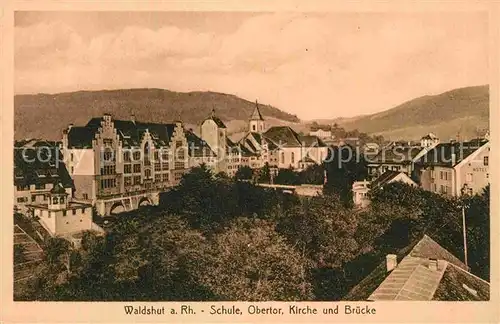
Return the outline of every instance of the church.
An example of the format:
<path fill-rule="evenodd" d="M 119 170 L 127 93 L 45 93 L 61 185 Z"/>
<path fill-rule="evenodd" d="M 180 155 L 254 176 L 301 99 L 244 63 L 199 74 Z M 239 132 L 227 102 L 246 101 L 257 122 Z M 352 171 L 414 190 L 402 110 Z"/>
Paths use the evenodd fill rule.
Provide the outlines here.
<path fill-rule="evenodd" d="M 240 166 L 247 165 L 253 169 L 262 168 L 267 162 L 271 168 L 278 169 L 288 168 L 298 171 L 315 164 L 321 164 L 328 154 L 328 146 L 316 136 L 299 134 L 288 126 L 275 126 L 267 128 L 264 118 L 261 113 L 258 102 L 256 102 L 254 110 L 248 122 L 248 131 L 236 144 L 228 138 L 227 129 L 223 122 L 216 116 L 214 110 L 211 116 L 204 121 L 201 126 L 201 137 L 216 153 L 219 163 L 217 172 L 226 172 L 229 176 L 233 175 Z"/>

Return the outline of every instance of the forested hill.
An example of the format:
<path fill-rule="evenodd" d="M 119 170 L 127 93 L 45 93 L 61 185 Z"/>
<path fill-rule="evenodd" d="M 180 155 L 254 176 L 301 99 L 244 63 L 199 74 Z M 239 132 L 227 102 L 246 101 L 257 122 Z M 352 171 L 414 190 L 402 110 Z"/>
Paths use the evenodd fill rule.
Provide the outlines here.
<path fill-rule="evenodd" d="M 126 89 L 124 90 L 83 91 L 55 94 L 16 95 L 14 99 L 14 119 L 15 139 L 34 138 L 41 138 L 51 140 L 60 140 L 63 129 L 71 123 L 78 125 L 86 124 L 91 117 L 100 116 L 104 113 L 109 113 L 118 119 L 128 119 L 133 113 L 137 120 L 160 122 L 170 122 L 175 119 L 181 118 L 186 124 L 197 125 L 210 114 L 214 107 L 218 115 L 223 121 L 248 120 L 256 104 L 233 95 L 213 92 L 176 92 L 160 89 Z M 299 122 L 297 116 L 292 115 L 271 106 L 259 103 L 262 115 L 286 122 Z"/>

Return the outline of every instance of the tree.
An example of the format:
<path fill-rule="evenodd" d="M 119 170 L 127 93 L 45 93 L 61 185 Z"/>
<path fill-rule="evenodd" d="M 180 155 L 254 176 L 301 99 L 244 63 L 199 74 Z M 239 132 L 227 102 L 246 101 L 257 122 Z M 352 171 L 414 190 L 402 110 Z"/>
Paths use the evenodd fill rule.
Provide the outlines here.
<path fill-rule="evenodd" d="M 248 166 L 240 166 L 237 171 L 235 175 L 235 179 L 240 180 L 251 180 L 253 176 L 253 170 Z"/>
<path fill-rule="evenodd" d="M 291 169 L 279 169 L 278 173 L 274 180 L 274 183 L 284 185 L 295 185 L 299 184 L 299 175 Z"/>
<path fill-rule="evenodd" d="M 260 183 L 270 183 L 271 179 L 271 173 L 269 165 L 267 161 L 262 168 L 259 171 L 257 175 L 257 181 Z"/>
<path fill-rule="evenodd" d="M 302 184 L 309 184 L 320 185 L 324 184 L 324 169 L 323 165 L 311 165 L 306 169 L 300 172 L 299 175 L 299 182 Z"/>
<path fill-rule="evenodd" d="M 212 243 L 205 268 L 200 269 L 197 276 L 202 284 L 209 288 L 222 300 L 234 300 L 257 301 L 280 300 L 286 301 L 299 300 L 309 300 L 313 298 L 310 284 L 308 280 L 308 266 L 307 261 L 301 254 L 286 243 L 285 239 L 276 233 L 274 229 L 274 223 L 265 220 L 240 218 L 233 221 L 228 229 L 215 237 Z"/>
<path fill-rule="evenodd" d="M 14 254 L 13 259 L 14 257 L 14 263 L 17 264 L 25 262 L 25 258 L 26 259 L 24 254 L 25 250 L 24 246 L 20 244 L 15 244 L 14 247 Z"/>
<path fill-rule="evenodd" d="M 325 191 L 330 193 L 334 192 L 340 196 L 343 203 L 348 206 L 352 205 L 352 186 L 355 181 L 366 179 L 368 173 L 365 159 L 355 148 L 349 145 L 345 145 L 340 147 L 334 147 L 329 151 L 329 155 L 326 159 L 325 166 L 327 173 L 327 182 L 325 186 Z"/>

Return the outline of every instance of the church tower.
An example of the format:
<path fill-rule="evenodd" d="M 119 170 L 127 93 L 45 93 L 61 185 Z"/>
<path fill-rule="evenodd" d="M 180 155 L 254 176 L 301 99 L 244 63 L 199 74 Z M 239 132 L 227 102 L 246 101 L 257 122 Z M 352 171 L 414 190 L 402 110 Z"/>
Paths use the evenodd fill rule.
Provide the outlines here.
<path fill-rule="evenodd" d="M 206 118 L 202 123 L 201 128 L 201 139 L 205 141 L 216 154 L 218 163 L 217 171 L 226 171 L 225 166 L 227 142 L 227 129 L 225 125 L 220 118 L 217 117 L 215 113 L 215 107 L 211 113 L 210 117 Z"/>
<path fill-rule="evenodd" d="M 259 107 L 257 100 L 256 100 L 255 104 L 255 108 L 250 118 L 249 123 L 249 131 L 252 132 L 263 133 L 265 130 L 265 125 L 264 120 L 260 112 Z"/>

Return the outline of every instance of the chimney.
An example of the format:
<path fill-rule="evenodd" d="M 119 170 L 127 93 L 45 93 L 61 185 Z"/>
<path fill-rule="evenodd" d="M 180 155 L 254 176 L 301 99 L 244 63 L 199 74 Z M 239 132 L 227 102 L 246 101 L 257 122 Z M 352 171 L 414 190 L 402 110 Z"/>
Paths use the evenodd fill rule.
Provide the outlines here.
<path fill-rule="evenodd" d="M 429 258 L 429 261 L 428 268 L 433 271 L 437 271 L 439 269 L 438 264 L 438 260 L 436 259 L 431 258 L 430 260 Z"/>
<path fill-rule="evenodd" d="M 396 268 L 397 264 L 397 256 L 394 254 L 389 254 L 386 256 L 386 260 L 387 272 L 389 272 Z"/>

